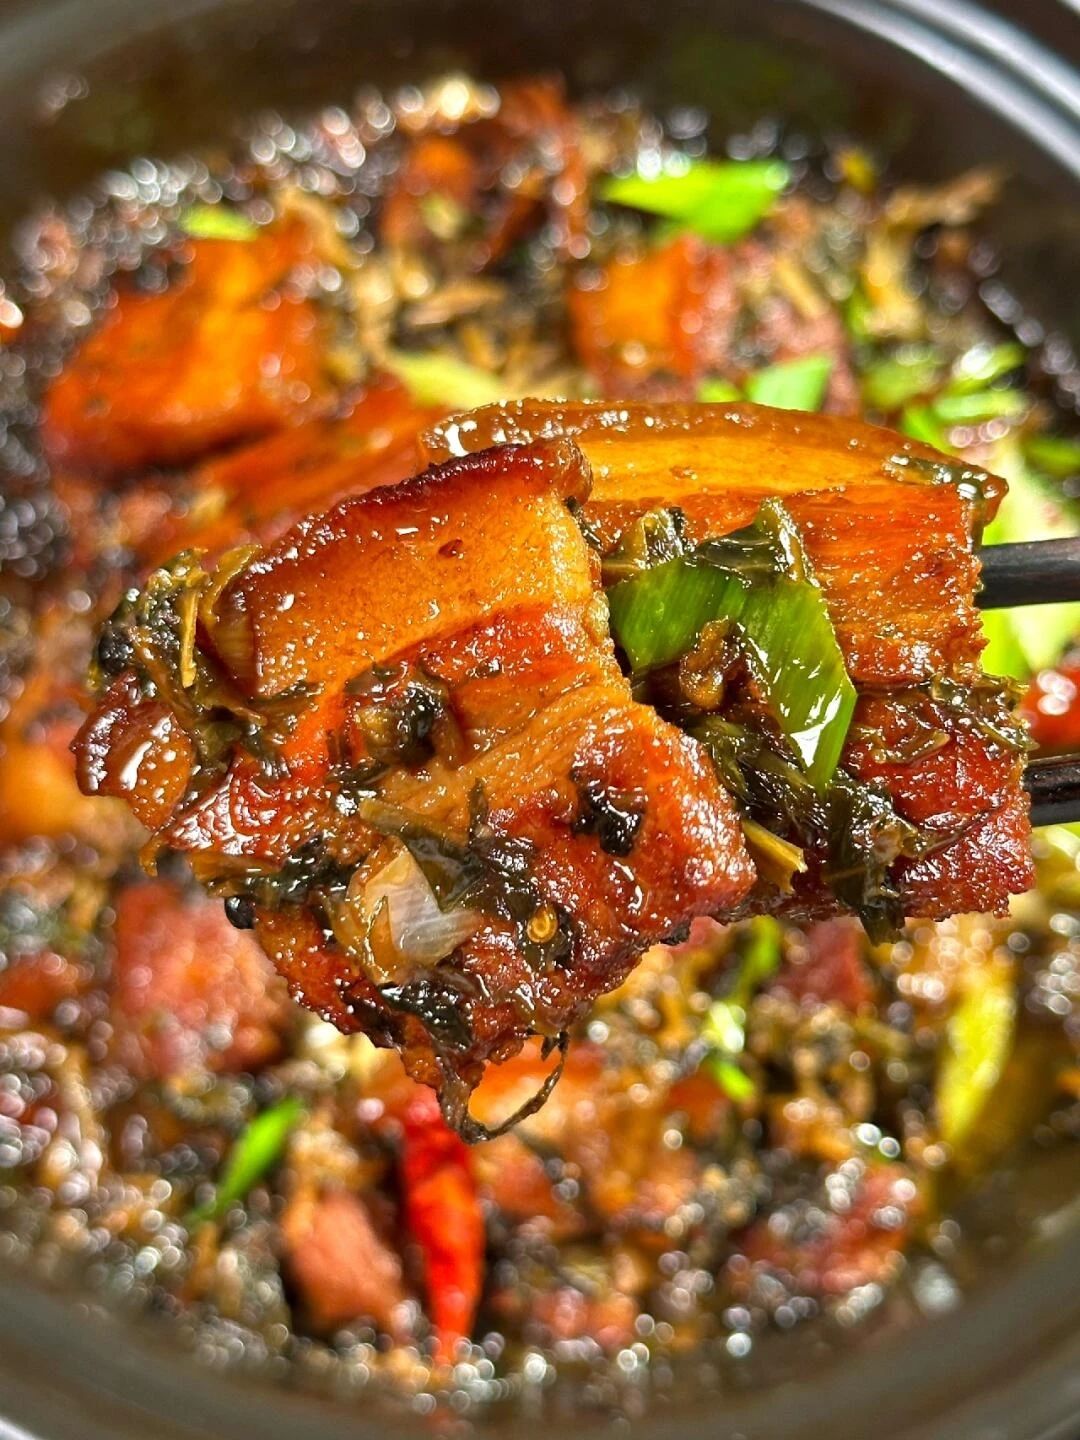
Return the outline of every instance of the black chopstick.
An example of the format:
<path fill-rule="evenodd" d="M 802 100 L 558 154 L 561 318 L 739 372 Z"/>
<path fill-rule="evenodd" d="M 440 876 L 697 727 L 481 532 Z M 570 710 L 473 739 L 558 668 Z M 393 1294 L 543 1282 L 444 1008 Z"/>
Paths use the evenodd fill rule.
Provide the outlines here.
<path fill-rule="evenodd" d="M 979 552 L 982 565 L 982 588 L 976 597 L 979 608 L 990 609 L 1080 600 L 1080 536 L 1061 539 L 1014 543 L 989 546 Z"/>
<path fill-rule="evenodd" d="M 1080 820 L 1080 756 L 1067 756 L 1038 758 L 1029 762 L 1025 769 L 1024 784 L 1031 798 L 1031 820 L 1033 825 L 1063 824 Z"/>
<path fill-rule="evenodd" d="M 1080 600 L 1080 536 L 1061 539 L 994 545 L 981 550 L 982 586 L 976 601 L 983 610 Z M 1030 796 L 1032 825 L 1080 822 L 1080 756 L 1068 755 L 1030 760 L 1024 772 L 1024 784 Z"/>

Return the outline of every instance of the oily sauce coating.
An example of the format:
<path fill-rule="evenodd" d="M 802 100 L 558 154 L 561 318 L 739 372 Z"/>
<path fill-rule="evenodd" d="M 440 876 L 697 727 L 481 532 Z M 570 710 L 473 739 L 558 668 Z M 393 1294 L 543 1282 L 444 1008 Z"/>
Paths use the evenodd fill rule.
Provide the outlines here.
<path fill-rule="evenodd" d="M 489 1060 L 506 1058 L 533 1032 L 554 1040 L 586 1012 L 594 997 L 620 983 L 644 948 L 683 929 L 695 915 L 730 911 L 754 878 L 730 801 L 698 746 L 648 707 L 634 703 L 607 634 L 594 559 L 566 505 L 587 496 L 588 474 L 577 447 L 562 440 L 452 461 L 400 486 L 352 498 L 298 526 L 240 570 L 220 592 L 199 640 L 253 708 L 299 701 L 272 770 L 238 745 L 216 774 L 190 759 L 200 739 L 176 708 L 169 723 L 132 673 L 116 679 L 77 743 L 83 784 L 97 793 L 123 794 L 154 827 L 159 846 L 188 853 L 202 878 L 246 901 L 259 938 L 300 999 L 340 1025 L 402 1048 L 414 1076 L 440 1086 L 450 1115 L 467 1131 L 462 1102 Z M 409 834 L 480 867 L 487 890 L 475 928 L 441 964 L 424 966 L 383 944 L 371 920 L 373 957 L 356 938 L 356 896 L 396 858 Z M 393 751 L 395 704 L 421 684 L 436 711 L 427 749 Z M 291 864 L 291 889 L 244 888 L 252 869 L 270 877 Z M 174 721 L 184 730 L 189 749 L 170 732 Z"/>
<path fill-rule="evenodd" d="M 296 266 L 313 257 L 312 241 L 304 224 L 289 221 L 250 239 L 202 239 L 190 241 L 176 259 L 182 262 L 159 291 L 123 290 L 45 392 L 42 431 L 46 451 L 54 467 L 107 475 L 188 462 L 219 446 L 267 434 L 331 397 L 324 366 L 325 326 L 313 302 L 284 288 Z"/>

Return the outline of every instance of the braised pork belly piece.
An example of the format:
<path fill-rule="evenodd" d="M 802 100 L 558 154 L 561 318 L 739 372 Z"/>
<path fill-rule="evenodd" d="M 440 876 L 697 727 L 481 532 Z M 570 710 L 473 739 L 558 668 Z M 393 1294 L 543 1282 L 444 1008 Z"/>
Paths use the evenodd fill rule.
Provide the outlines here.
<path fill-rule="evenodd" d="M 778 287 L 764 299 L 765 278 L 776 263 L 776 250 L 754 237 L 733 245 L 713 244 L 687 231 L 664 243 L 642 243 L 639 238 L 599 267 L 584 267 L 568 286 L 567 303 L 573 346 L 606 397 L 670 402 L 691 399 L 710 376 L 722 375 L 744 384 L 763 356 L 775 365 L 809 355 L 828 356 L 832 364 L 823 401 L 832 413 L 852 414 L 858 411 L 858 387 L 845 351 L 845 332 L 835 312 L 804 297 L 802 309 Z"/>
<path fill-rule="evenodd" d="M 331 414 L 318 414 L 251 443 L 211 457 L 193 469 L 173 491 L 181 502 L 165 522 L 149 526 L 136 547 L 143 564 L 163 564 L 182 549 L 194 548 L 215 555 L 245 542 L 271 543 L 307 514 L 323 509 L 347 495 L 354 496 L 407 479 L 417 472 L 417 436 L 438 417 L 438 412 L 417 403 L 396 379 L 382 375 L 342 399 Z"/>
<path fill-rule="evenodd" d="M 546 219 L 558 250 L 568 258 L 583 251 L 589 213 L 588 181 L 599 156 L 586 156 L 580 125 L 568 105 L 562 80 L 554 75 L 511 82 L 502 87 L 498 97 L 481 87 L 474 90 L 464 115 L 452 99 L 450 114 L 440 114 L 442 98 L 435 96 L 429 114 L 408 115 L 405 126 L 412 132 L 382 205 L 378 237 L 385 247 L 425 256 L 459 270 L 480 271 L 503 259 L 510 248 Z"/>
<path fill-rule="evenodd" d="M 350 448 L 356 448 L 354 494 L 275 540 L 222 553 L 220 521 L 202 531 L 210 552 L 186 551 L 125 598 L 97 647 L 103 696 L 74 746 L 84 790 L 123 798 L 153 836 L 147 853 L 181 852 L 239 925 L 251 926 L 297 998 L 336 1024 L 402 1050 L 412 1075 L 439 1088 L 448 1118 L 466 1134 L 484 1134 L 467 1103 L 488 1062 L 506 1060 L 532 1034 L 556 1048 L 597 997 L 621 983 L 646 947 L 681 935 L 692 918 L 771 911 L 805 918 L 852 911 L 880 938 L 907 916 L 999 909 L 1030 882 L 1022 739 L 1004 687 L 980 672 L 974 535 L 1001 495 L 1001 483 L 873 427 L 752 407 L 521 404 L 472 413 L 434 426 L 422 443 L 434 465 L 415 479 L 369 488 L 402 464 L 415 412 L 392 387 L 377 386 L 364 403 L 398 416 L 372 451 L 354 417 L 315 421 L 203 467 L 221 479 L 241 535 L 277 523 L 291 488 L 312 496 L 345 486 Z"/>
<path fill-rule="evenodd" d="M 146 273 L 141 290 L 131 286 L 114 293 L 113 302 L 44 393 L 42 439 L 54 469 L 110 475 L 188 462 L 218 447 L 270 433 L 333 398 L 326 362 L 327 318 L 295 282 L 300 268 L 315 264 L 315 241 L 301 220 L 286 220 L 250 239 L 198 238 L 162 253 Z"/>
<path fill-rule="evenodd" d="M 527 401 L 451 418 L 425 436 L 425 456 L 434 461 L 500 444 L 571 435 L 590 462 L 594 483 L 581 517 L 614 581 L 749 526 L 763 503 L 778 496 L 819 585 L 854 694 L 840 765 L 827 790 L 808 785 L 768 715 L 761 715 L 760 654 L 747 677 L 745 645 L 705 646 L 639 677 L 638 688 L 706 745 L 751 823 L 799 847 L 788 882 L 758 884 L 751 905 L 800 916 L 851 908 L 882 937 L 906 914 L 937 918 L 968 910 L 1003 913 L 1009 897 L 1032 884 L 1027 801 L 1021 783 L 1025 739 L 1012 715 L 1010 687 L 983 674 L 979 661 L 983 640 L 974 599 L 979 574 L 973 542 L 1000 502 L 1004 482 L 877 427 L 829 416 L 790 413 L 751 405 L 563 404 Z M 800 624 L 798 606 L 790 606 L 790 626 Z"/>
<path fill-rule="evenodd" d="M 698 915 L 728 913 L 744 899 L 754 875 L 732 803 L 702 745 L 633 697 L 608 634 L 598 560 L 571 513 L 588 495 L 588 470 L 577 447 L 565 440 L 492 450 L 432 468 L 414 480 L 354 497 L 296 527 L 267 550 L 234 552 L 208 572 L 189 554 L 158 573 L 122 606 L 98 645 L 106 692 L 76 743 L 81 783 L 89 792 L 122 795 L 153 834 L 152 849 L 183 852 L 238 924 L 250 925 L 299 998 L 338 1025 L 402 1049 L 412 1074 L 439 1087 L 448 1117 L 467 1134 L 480 1133 L 464 1107 L 487 1062 L 513 1054 L 531 1033 L 556 1046 L 598 995 L 618 985 L 647 946 L 680 933 Z"/>

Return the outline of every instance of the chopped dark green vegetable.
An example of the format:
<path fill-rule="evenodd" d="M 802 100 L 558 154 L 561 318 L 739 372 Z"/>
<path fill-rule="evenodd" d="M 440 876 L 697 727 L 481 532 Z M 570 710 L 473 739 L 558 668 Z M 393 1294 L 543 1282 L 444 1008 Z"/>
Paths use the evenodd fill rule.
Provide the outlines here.
<path fill-rule="evenodd" d="M 1032 747 L 1024 725 L 1014 712 L 1021 693 L 1019 686 L 1006 678 L 994 676 L 978 676 L 966 681 L 957 681 L 945 676 L 937 676 L 925 688 L 924 695 L 935 706 L 961 717 L 999 746 L 1016 754 L 1025 754 Z"/>
<path fill-rule="evenodd" d="M 828 859 L 823 877 L 836 897 L 859 916 L 872 940 L 880 942 L 895 938 L 904 918 L 898 890 L 889 878 L 889 868 L 900 855 L 915 857 L 924 848 L 918 830 L 898 815 L 885 792 L 839 771 L 829 792 Z"/>
<path fill-rule="evenodd" d="M 144 691 L 168 701 L 195 746 L 199 760 L 198 783 L 205 784 L 218 773 L 237 744 L 247 750 L 270 776 L 280 774 L 279 749 L 313 694 L 312 688 L 302 683 L 273 697 L 255 702 L 244 693 L 220 657 L 230 654 L 237 641 L 220 622 L 215 606 L 225 584 L 251 557 L 254 547 L 246 546 L 225 554 L 211 572 L 203 568 L 201 553 L 187 550 L 151 574 L 141 592 L 128 591 L 109 619 L 97 649 L 91 681 L 100 688 L 110 679 L 116 666 L 133 670 Z M 213 636 L 213 650 L 200 642 L 203 633 Z"/>
<path fill-rule="evenodd" d="M 232 895 L 225 898 L 224 903 L 224 909 L 226 917 L 234 928 L 241 930 L 248 930 L 254 928 L 256 917 L 255 904 L 249 896 L 241 895 Z"/>
<path fill-rule="evenodd" d="M 809 781 L 807 775 L 793 760 L 779 753 L 767 740 L 762 726 L 756 723 L 744 725 L 716 715 L 708 715 L 690 726 L 690 732 L 705 747 L 725 784 L 747 813 L 774 834 L 794 833 L 802 840 L 824 830 L 827 820 L 827 807 Z"/>
<path fill-rule="evenodd" d="M 727 244 L 749 233 L 771 211 L 776 199 L 790 181 L 790 170 L 779 160 L 725 161 L 692 161 L 683 169 L 653 176 L 636 175 L 608 178 L 599 186 L 600 198 L 676 221 L 708 240 Z"/>
<path fill-rule="evenodd" d="M 460 983 L 455 984 L 449 973 L 441 973 L 402 985 L 385 985 L 380 988 L 380 996 L 393 1009 L 415 1017 L 421 1021 L 441 1052 L 445 1049 L 466 1052 L 475 1041 L 463 1008 L 463 992 Z"/>
<path fill-rule="evenodd" d="M 580 813 L 574 827 L 576 832 L 596 835 L 602 849 L 611 856 L 624 857 L 632 853 L 637 835 L 645 816 L 645 798 L 643 792 L 610 791 L 596 781 L 571 773 L 579 793 Z"/>
<path fill-rule="evenodd" d="M 893 939 L 903 918 L 897 893 L 887 874 L 898 855 L 918 855 L 924 847 L 920 832 L 897 815 L 888 797 L 838 768 L 823 795 L 811 786 L 805 773 L 769 746 L 758 727 L 751 729 L 717 716 L 704 717 L 690 731 L 704 745 L 725 784 L 744 812 L 773 838 L 796 840 L 800 849 L 817 855 L 822 865 L 822 878 L 840 902 L 860 917 L 871 936 Z M 746 839 L 753 848 L 754 836 L 750 831 Z"/>
<path fill-rule="evenodd" d="M 422 763 L 434 753 L 436 732 L 447 715 L 448 691 L 445 683 L 418 666 L 401 663 L 390 666 L 375 666 L 346 684 L 346 693 L 358 701 L 351 709 L 352 718 L 362 734 L 372 760 L 384 765 L 395 763 L 414 765 Z"/>
<path fill-rule="evenodd" d="M 204 877 L 203 882 L 211 893 L 230 899 L 244 898 L 260 909 L 274 910 L 312 902 L 316 896 L 344 891 L 352 872 L 329 854 L 323 838 L 315 836 L 298 847 L 274 868 L 253 858 L 235 857 L 230 866 L 219 861 L 219 873 L 212 877 Z"/>
<path fill-rule="evenodd" d="M 189 1227 L 221 1218 L 233 1204 L 243 1199 L 257 1182 L 266 1174 L 282 1155 L 290 1134 L 305 1116 L 305 1108 L 297 1097 L 287 1097 L 253 1119 L 233 1145 L 228 1155 L 213 1199 L 191 1211 L 185 1219 Z"/>

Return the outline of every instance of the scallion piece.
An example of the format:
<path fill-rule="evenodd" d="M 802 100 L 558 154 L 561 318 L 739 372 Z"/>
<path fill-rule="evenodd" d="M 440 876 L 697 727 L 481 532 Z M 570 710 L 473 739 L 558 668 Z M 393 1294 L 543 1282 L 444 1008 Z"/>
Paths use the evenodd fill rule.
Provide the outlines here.
<path fill-rule="evenodd" d="M 808 355 L 772 365 L 750 376 L 746 383 L 746 396 L 751 402 L 792 410 L 818 411 L 823 403 L 834 364 L 832 357 L 825 355 Z"/>
<path fill-rule="evenodd" d="M 867 404 L 880 411 L 893 411 L 932 389 L 942 367 L 942 354 L 934 346 L 903 346 L 893 354 L 872 362 L 863 372 L 861 379 L 862 397 Z"/>
<path fill-rule="evenodd" d="M 399 379 L 419 404 L 445 407 L 449 410 L 479 408 L 511 397 L 504 382 L 496 375 L 468 364 L 452 355 L 435 351 L 424 353 L 411 353 L 396 351 L 387 354 L 383 360 L 384 368 Z"/>
<path fill-rule="evenodd" d="M 725 403 L 739 400 L 743 398 L 738 388 L 728 381 L 718 377 L 711 377 L 701 382 L 698 388 L 696 396 L 697 401 L 703 403 Z"/>
<path fill-rule="evenodd" d="M 744 648 L 747 660 L 771 711 L 787 737 L 813 786 L 820 790 L 829 783 L 839 760 L 856 699 L 820 588 L 812 578 L 795 528 L 778 501 L 764 503 L 753 525 L 723 540 L 708 542 L 686 557 L 667 561 L 619 583 L 608 592 L 613 634 L 636 674 L 668 664 L 687 654 L 709 622 L 727 622 Z"/>
<path fill-rule="evenodd" d="M 702 1030 L 702 1037 L 713 1050 L 731 1056 L 742 1053 L 745 1042 L 745 1010 L 742 1004 L 734 1000 L 720 999 L 710 1004 Z"/>
<path fill-rule="evenodd" d="M 803 848 L 779 836 L 750 818 L 744 816 L 741 823 L 747 847 L 755 864 L 759 878 L 771 884 L 783 894 L 792 894 L 794 875 L 806 873 L 807 865 Z"/>
<path fill-rule="evenodd" d="M 952 376 L 945 392 L 950 395 L 969 394 L 981 390 L 1024 365 L 1028 356 L 1024 346 L 1018 342 L 1006 342 L 995 346 L 984 344 L 976 345 L 962 354 L 953 367 Z"/>
<path fill-rule="evenodd" d="M 261 1113 L 250 1122 L 231 1148 L 213 1199 L 191 1211 L 185 1219 L 189 1227 L 220 1218 L 233 1204 L 242 1199 L 282 1155 L 289 1135 L 305 1115 L 304 1106 L 297 1097 L 287 1097 Z"/>
<path fill-rule="evenodd" d="M 778 195 L 790 181 L 790 171 L 784 163 L 775 159 L 739 161 L 696 161 L 655 176 L 634 175 L 607 178 L 598 188 L 601 199 L 676 221 L 709 241 L 729 244 L 750 232 L 770 212 Z"/>
<path fill-rule="evenodd" d="M 753 1081 L 736 1062 L 720 1054 L 709 1054 L 703 1063 L 703 1067 L 717 1085 L 730 1099 L 738 1104 L 747 1104 L 756 1096 L 756 1088 Z"/>
<path fill-rule="evenodd" d="M 1080 632 L 1080 603 L 1061 602 L 1032 607 L 1022 607 L 985 612 L 981 618 L 988 643 L 982 655 L 983 668 L 990 674 L 1004 674 L 1025 682 L 1036 671 L 1057 662 L 1064 647 Z M 990 460 L 993 470 L 1007 479 L 1009 490 L 996 517 L 986 529 L 983 543 L 994 544 L 1065 537 L 1075 533 L 1075 525 L 1063 506 L 1059 487 L 1028 463 L 1029 447 L 1020 442 L 1015 432 L 997 444 Z"/>
<path fill-rule="evenodd" d="M 191 238 L 247 241 L 256 238 L 259 228 L 244 215 L 222 204 L 199 204 L 188 208 L 180 215 L 179 226 Z"/>
<path fill-rule="evenodd" d="M 745 1029 L 748 1009 L 755 994 L 778 969 L 782 956 L 780 926 L 772 917 L 759 916 L 745 925 L 741 932 L 744 947 L 728 994 L 710 1004 L 701 1032 L 701 1039 L 710 1047 L 702 1066 L 724 1092 L 736 1102 L 745 1103 L 753 1098 L 756 1086 L 735 1060 L 745 1048 Z"/>
<path fill-rule="evenodd" d="M 949 1021 L 944 1052 L 937 1079 L 935 1096 L 938 1122 L 942 1138 L 954 1148 L 966 1140 L 977 1123 L 1003 1071 L 1015 1040 L 1016 986 L 1011 966 L 992 960 L 969 971 L 963 994 Z"/>
<path fill-rule="evenodd" d="M 1030 402 L 1022 392 L 1009 389 L 994 389 L 973 391 L 961 393 L 943 393 L 936 398 L 932 406 L 935 417 L 945 426 L 953 426 L 979 424 L 992 419 L 1017 419 L 1029 409 Z"/>
<path fill-rule="evenodd" d="M 769 916 L 757 916 L 746 923 L 743 931 L 745 943 L 731 994 L 734 999 L 745 1008 L 759 988 L 777 972 L 782 959 L 782 930 L 778 921 Z"/>
<path fill-rule="evenodd" d="M 928 405 L 910 405 L 905 407 L 901 415 L 900 428 L 905 435 L 929 445 L 945 453 L 951 453 L 951 447 L 944 427 L 934 410 Z"/>
<path fill-rule="evenodd" d="M 1031 435 L 1023 441 L 1024 455 L 1031 464 L 1047 475 L 1057 479 L 1065 479 L 1080 474 L 1080 440 L 1067 437 L 1047 435 Z"/>

